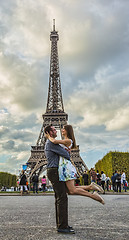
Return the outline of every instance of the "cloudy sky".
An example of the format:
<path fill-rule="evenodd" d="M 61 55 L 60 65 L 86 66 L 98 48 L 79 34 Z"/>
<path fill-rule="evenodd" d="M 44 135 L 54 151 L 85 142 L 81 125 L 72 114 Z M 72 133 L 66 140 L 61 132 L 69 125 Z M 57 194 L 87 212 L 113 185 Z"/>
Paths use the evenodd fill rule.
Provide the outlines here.
<path fill-rule="evenodd" d="M 81 156 L 89 168 L 93 167 L 95 163 L 107 153 L 115 150 L 124 152 L 129 150 L 129 16 L 128 12 L 129 8 L 129 0 L 67 0 L 0 0 L 0 171 L 6 171 L 17 174 L 22 165 L 26 163 L 30 155 L 31 145 L 35 145 L 39 135 L 42 124 L 42 115 L 46 109 L 49 73 L 50 51 L 50 32 L 52 29 L 52 20 L 56 18 L 56 28 L 59 33 L 59 38 L 58 47 L 59 55 L 60 73 L 65 111 L 69 116 L 69 123 L 74 126 L 76 140 L 80 147 Z"/>

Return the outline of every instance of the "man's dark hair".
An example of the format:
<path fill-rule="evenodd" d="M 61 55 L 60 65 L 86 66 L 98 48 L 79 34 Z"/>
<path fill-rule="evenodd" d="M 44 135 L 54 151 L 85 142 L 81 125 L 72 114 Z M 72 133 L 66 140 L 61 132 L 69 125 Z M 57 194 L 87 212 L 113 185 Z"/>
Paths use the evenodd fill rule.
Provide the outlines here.
<path fill-rule="evenodd" d="M 52 125 L 49 125 L 44 128 L 44 132 L 47 134 L 48 133 L 50 133 Z"/>

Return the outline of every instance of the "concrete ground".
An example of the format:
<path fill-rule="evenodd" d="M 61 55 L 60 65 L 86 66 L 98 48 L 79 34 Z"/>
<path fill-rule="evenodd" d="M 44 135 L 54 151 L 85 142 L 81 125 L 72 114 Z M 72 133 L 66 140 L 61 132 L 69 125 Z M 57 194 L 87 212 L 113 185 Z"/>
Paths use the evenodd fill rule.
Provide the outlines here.
<path fill-rule="evenodd" d="M 72 240 L 105 240 L 124 240 L 129 239 L 129 195 L 122 195 L 118 194 L 116 195 L 103 195 L 106 203 L 104 206 L 97 202 L 89 198 L 78 196 L 69 196 L 69 225 L 72 225 L 75 230 L 75 235 L 70 235 L 60 234 L 56 232 L 55 220 L 54 197 L 53 195 L 46 195 L 42 196 L 38 195 L 28 196 L 0 196 L 0 240 L 43 240 L 52 240 L 57 239 L 63 240 L 67 239 Z"/>

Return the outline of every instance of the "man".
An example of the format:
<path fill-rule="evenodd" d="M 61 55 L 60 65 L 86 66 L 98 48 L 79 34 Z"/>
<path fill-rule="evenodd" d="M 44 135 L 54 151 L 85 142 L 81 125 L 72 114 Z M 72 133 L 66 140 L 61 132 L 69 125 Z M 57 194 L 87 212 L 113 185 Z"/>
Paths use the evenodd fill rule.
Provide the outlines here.
<path fill-rule="evenodd" d="M 48 178 L 51 182 L 55 193 L 55 201 L 56 219 L 57 229 L 58 233 L 65 233 L 69 234 L 71 233 L 75 233 L 72 227 L 68 226 L 68 200 L 66 190 L 67 190 L 66 187 L 65 182 L 61 181 L 59 181 L 58 169 L 59 161 L 59 157 L 61 156 L 69 160 L 70 160 L 70 156 L 69 154 L 64 148 L 57 144 L 52 143 L 51 141 L 47 139 L 45 146 L 45 154 L 47 158 L 47 174 Z M 49 126 L 45 127 L 44 131 L 47 135 L 48 132 L 50 136 L 54 138 L 58 137 L 57 136 L 57 132 L 56 129 L 52 126 Z"/>
<path fill-rule="evenodd" d="M 84 185 L 88 185 L 88 176 L 87 171 L 84 171 L 83 177 L 84 181 Z"/>
<path fill-rule="evenodd" d="M 119 192 L 121 192 L 121 176 L 120 172 L 117 172 L 116 179 L 116 189 L 117 193 L 119 188 Z"/>
<path fill-rule="evenodd" d="M 116 177 L 114 176 L 114 172 L 111 178 L 112 183 L 113 191 L 116 192 Z"/>
<path fill-rule="evenodd" d="M 100 187 L 101 185 L 101 176 L 98 170 L 97 171 L 96 175 L 97 173 L 97 183 Z"/>
<path fill-rule="evenodd" d="M 97 175 L 94 169 L 92 167 L 90 172 L 91 178 L 91 182 L 96 182 L 97 178 Z"/>
<path fill-rule="evenodd" d="M 32 178 L 33 186 L 33 193 L 35 193 L 35 191 L 37 195 L 38 191 L 38 174 L 37 176 L 36 172 Z"/>
<path fill-rule="evenodd" d="M 101 184 L 104 191 L 103 195 L 104 193 L 105 195 L 105 186 L 106 176 L 104 172 L 102 170 L 101 172 Z"/>

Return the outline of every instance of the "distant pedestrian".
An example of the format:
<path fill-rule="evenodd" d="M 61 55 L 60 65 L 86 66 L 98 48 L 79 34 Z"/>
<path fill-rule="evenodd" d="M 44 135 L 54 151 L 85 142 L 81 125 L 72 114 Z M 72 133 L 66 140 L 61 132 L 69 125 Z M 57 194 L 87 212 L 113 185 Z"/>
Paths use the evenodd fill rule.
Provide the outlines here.
<path fill-rule="evenodd" d="M 111 178 L 112 183 L 113 191 L 116 192 L 116 183 L 115 180 L 116 182 L 116 177 L 114 176 L 114 172 Z"/>
<path fill-rule="evenodd" d="M 43 192 L 47 191 L 46 190 L 46 176 L 44 175 L 42 179 L 42 184 Z"/>
<path fill-rule="evenodd" d="M 121 176 L 120 172 L 117 172 L 116 179 L 116 190 L 118 193 L 118 189 L 120 193 L 121 191 Z"/>
<path fill-rule="evenodd" d="M 87 171 L 85 171 L 82 177 L 83 177 L 84 183 L 84 185 L 88 185 L 88 176 Z"/>
<path fill-rule="evenodd" d="M 100 187 L 101 185 L 101 175 L 97 169 L 97 174 L 96 172 L 97 176 L 97 183 Z"/>
<path fill-rule="evenodd" d="M 97 175 L 94 169 L 92 167 L 90 172 L 91 178 L 91 182 L 96 182 L 97 180 Z"/>
<path fill-rule="evenodd" d="M 126 183 L 126 175 L 124 171 L 122 171 L 121 180 L 121 182 L 124 186 L 125 193 L 127 188 Z"/>
<path fill-rule="evenodd" d="M 21 197 L 23 194 L 24 189 L 28 194 L 28 189 L 26 183 L 27 182 L 27 178 L 25 174 L 25 171 L 23 170 L 22 169 L 22 173 L 20 177 L 20 181 L 19 185 L 21 186 Z"/>
<path fill-rule="evenodd" d="M 111 180 L 108 175 L 107 173 L 106 180 L 106 188 L 108 192 L 109 190 L 109 184 L 111 181 Z"/>
<path fill-rule="evenodd" d="M 32 178 L 33 186 L 33 193 L 36 193 L 34 192 L 38 193 L 38 175 L 35 173 Z"/>
<path fill-rule="evenodd" d="M 104 172 L 102 170 L 101 172 L 101 184 L 104 191 L 103 195 L 104 193 L 105 195 L 105 186 L 106 176 Z"/>
<path fill-rule="evenodd" d="M 117 191 L 117 189 L 116 178 L 118 171 L 116 169 L 114 174 L 115 180 L 115 191 Z"/>

